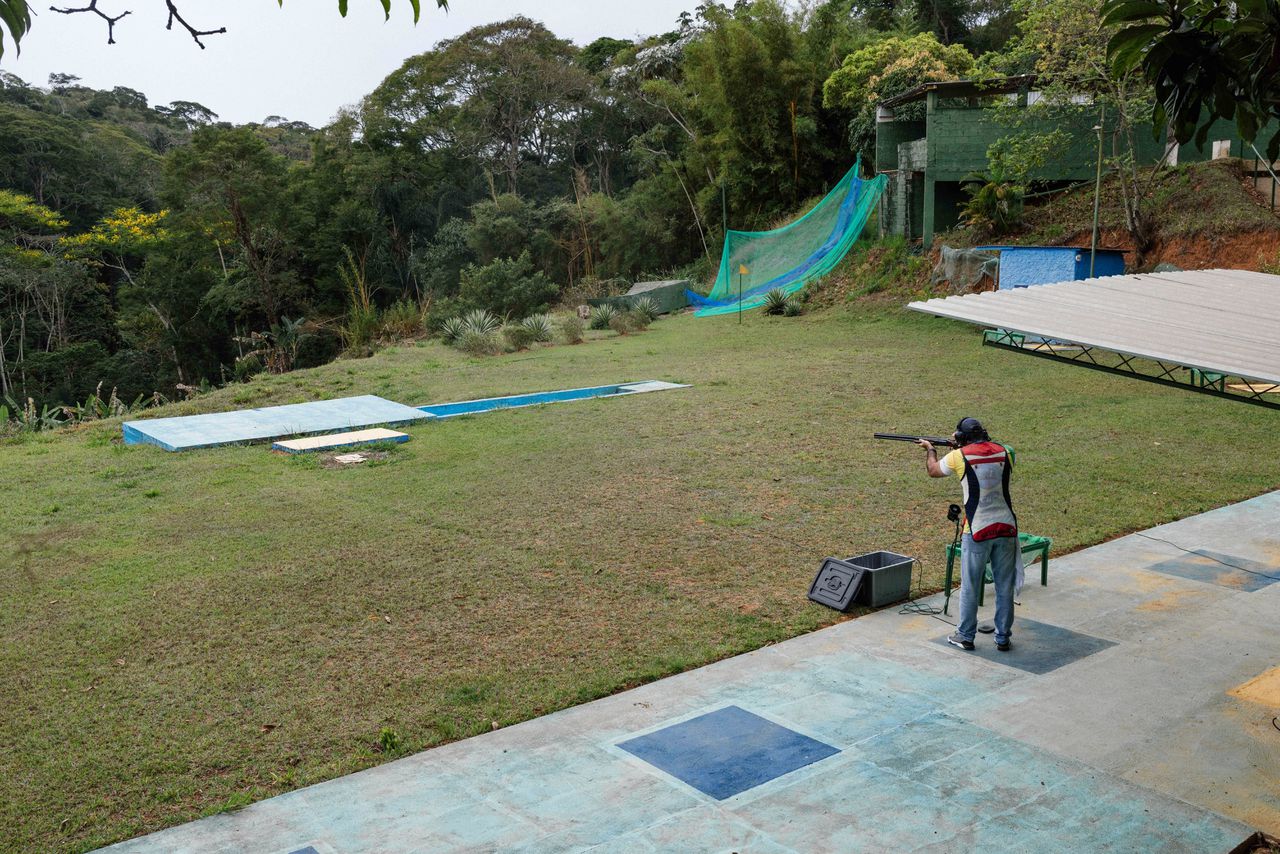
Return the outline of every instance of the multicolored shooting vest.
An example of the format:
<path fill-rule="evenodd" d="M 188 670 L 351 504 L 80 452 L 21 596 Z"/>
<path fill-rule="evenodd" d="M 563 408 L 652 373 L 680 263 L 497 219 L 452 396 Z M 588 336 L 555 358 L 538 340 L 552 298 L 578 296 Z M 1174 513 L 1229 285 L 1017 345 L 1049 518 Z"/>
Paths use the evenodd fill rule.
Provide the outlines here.
<path fill-rule="evenodd" d="M 980 541 L 1017 535 L 1017 522 L 1009 495 L 1009 482 L 1013 461 L 1007 449 L 998 443 L 988 441 L 970 444 L 960 449 L 966 463 L 962 480 L 964 506 L 973 540 Z"/>

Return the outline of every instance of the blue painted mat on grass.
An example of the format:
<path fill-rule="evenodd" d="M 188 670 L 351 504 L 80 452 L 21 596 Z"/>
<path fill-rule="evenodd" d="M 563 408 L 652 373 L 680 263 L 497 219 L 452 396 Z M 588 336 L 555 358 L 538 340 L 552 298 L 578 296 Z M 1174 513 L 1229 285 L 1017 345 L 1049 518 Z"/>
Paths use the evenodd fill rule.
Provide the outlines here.
<path fill-rule="evenodd" d="M 305 436 L 385 425 L 395 426 L 432 419 L 433 415 L 372 395 L 200 415 L 138 420 L 123 423 L 124 444 L 153 444 L 169 451 L 175 451 L 268 440 L 291 436 Z"/>
<path fill-rule="evenodd" d="M 725 799 L 840 752 L 836 748 L 788 729 L 735 706 L 730 706 L 622 743 L 618 746 L 712 797 Z"/>

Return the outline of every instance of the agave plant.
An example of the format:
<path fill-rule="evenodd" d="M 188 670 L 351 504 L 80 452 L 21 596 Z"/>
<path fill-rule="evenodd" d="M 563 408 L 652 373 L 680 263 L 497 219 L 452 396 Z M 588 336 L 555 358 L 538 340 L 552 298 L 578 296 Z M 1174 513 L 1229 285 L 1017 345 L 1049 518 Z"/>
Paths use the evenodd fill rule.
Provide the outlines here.
<path fill-rule="evenodd" d="M 598 330 L 609 328 L 611 323 L 619 313 L 616 307 L 609 303 L 604 303 L 596 306 L 591 310 L 589 324 L 590 328 Z"/>
<path fill-rule="evenodd" d="M 447 344 L 454 344 L 467 330 L 467 325 L 462 317 L 458 316 L 446 318 L 440 325 L 440 334 L 443 341 Z"/>
<path fill-rule="evenodd" d="M 482 309 L 474 309 L 461 316 L 468 331 L 472 331 L 484 335 L 495 333 L 502 325 L 501 320 L 489 311 Z"/>
<path fill-rule="evenodd" d="M 531 342 L 546 342 L 551 341 L 554 334 L 554 329 L 552 318 L 546 314 L 534 314 L 524 319 L 520 325 L 529 335 Z"/>
<path fill-rule="evenodd" d="M 800 315 L 804 309 L 802 301 L 793 295 L 787 299 L 786 303 L 783 310 L 783 315 L 787 317 L 792 317 Z"/>
<path fill-rule="evenodd" d="M 783 289 L 779 288 L 774 288 L 766 293 L 764 299 L 764 305 L 765 313 L 771 315 L 782 315 L 785 311 L 789 297 Z"/>
<path fill-rule="evenodd" d="M 632 302 L 631 307 L 632 313 L 643 317 L 649 322 L 656 320 L 660 314 L 660 309 L 656 302 L 650 296 L 643 296 Z"/>

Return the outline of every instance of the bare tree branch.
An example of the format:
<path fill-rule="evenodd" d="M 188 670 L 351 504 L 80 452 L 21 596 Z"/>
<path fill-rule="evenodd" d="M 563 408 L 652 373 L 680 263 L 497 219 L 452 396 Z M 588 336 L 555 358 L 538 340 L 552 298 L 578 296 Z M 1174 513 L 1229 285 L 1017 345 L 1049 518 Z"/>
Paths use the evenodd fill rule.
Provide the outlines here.
<path fill-rule="evenodd" d="M 97 15 L 107 22 L 108 28 L 108 44 L 115 44 L 114 35 L 114 25 L 125 16 L 131 14 L 131 10 L 127 10 L 113 17 L 98 9 L 98 0 L 89 0 L 88 6 L 78 8 L 59 8 L 51 5 L 50 10 L 61 14 L 92 13 Z M 171 30 L 175 20 L 185 28 L 199 47 L 205 49 L 205 44 L 201 41 L 201 37 L 216 34 L 222 34 L 227 32 L 225 27 L 209 30 L 198 30 L 186 21 L 182 16 L 173 0 L 165 0 L 169 18 L 165 28 Z"/>
<path fill-rule="evenodd" d="M 97 8 L 98 0 L 90 0 L 88 6 L 81 8 L 59 8 L 51 5 L 50 10 L 62 14 L 70 14 L 90 12 L 95 14 L 107 21 L 108 29 L 108 44 L 115 44 L 114 35 L 114 24 L 132 12 L 127 10 L 113 17 L 108 15 Z"/>
<path fill-rule="evenodd" d="M 169 15 L 166 29 L 172 30 L 173 21 L 177 20 L 189 33 L 195 42 L 202 50 L 206 47 L 199 37 L 215 34 L 223 34 L 227 32 L 226 26 L 215 30 L 201 31 L 196 29 L 186 21 L 182 17 L 178 11 L 173 0 L 165 0 Z"/>

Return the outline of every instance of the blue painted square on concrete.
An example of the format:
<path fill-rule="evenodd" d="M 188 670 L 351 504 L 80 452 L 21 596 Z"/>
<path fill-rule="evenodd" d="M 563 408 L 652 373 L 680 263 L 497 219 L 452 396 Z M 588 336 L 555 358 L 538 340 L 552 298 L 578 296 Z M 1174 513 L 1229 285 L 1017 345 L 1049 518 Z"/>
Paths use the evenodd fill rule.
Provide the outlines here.
<path fill-rule="evenodd" d="M 1152 564 L 1148 568 L 1155 571 L 1181 578 L 1208 583 L 1245 592 L 1252 592 L 1266 587 L 1280 580 L 1280 568 L 1259 563 L 1240 557 L 1201 549 L 1197 549 L 1185 555 Z"/>
<path fill-rule="evenodd" d="M 306 847 L 290 852 L 290 854 L 320 854 L 314 846 L 306 846 Z"/>
<path fill-rule="evenodd" d="M 1071 630 L 1066 628 L 1019 617 L 1013 624 L 1012 649 L 1003 653 L 995 649 L 994 641 L 991 635 L 977 635 L 975 650 L 964 654 L 983 658 L 1038 675 L 1046 673 L 1113 646 L 1115 642 Z M 933 639 L 936 644 L 948 646 L 946 635 Z"/>
<path fill-rule="evenodd" d="M 704 793 L 722 800 L 840 752 L 836 748 L 781 726 L 735 706 L 730 706 L 625 742 L 618 746 Z"/>

